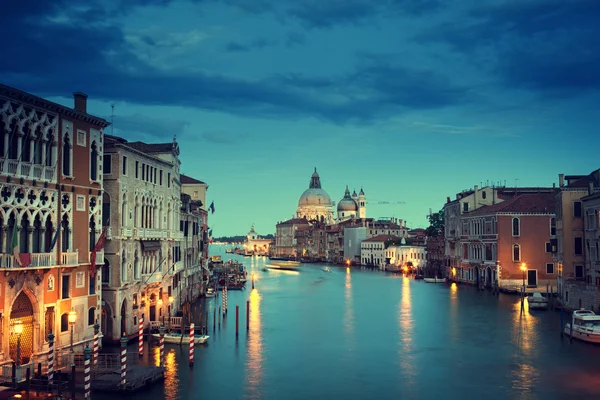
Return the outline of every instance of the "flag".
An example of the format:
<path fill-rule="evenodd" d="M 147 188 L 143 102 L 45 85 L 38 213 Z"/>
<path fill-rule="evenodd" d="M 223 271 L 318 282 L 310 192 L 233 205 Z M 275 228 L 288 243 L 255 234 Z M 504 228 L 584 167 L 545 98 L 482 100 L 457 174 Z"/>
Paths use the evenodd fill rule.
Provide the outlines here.
<path fill-rule="evenodd" d="M 60 225 L 59 225 L 56 230 L 51 242 L 50 249 L 49 247 L 49 252 L 52 252 L 57 242 L 58 237 L 60 232 Z"/>
<path fill-rule="evenodd" d="M 209 244 L 212 244 L 213 243 L 212 232 L 214 230 L 210 229 L 208 233 L 209 239 Z"/>
<path fill-rule="evenodd" d="M 215 211 L 214 202 L 215 201 L 211 202 L 210 207 L 209 205 L 209 209 L 213 215 Z"/>
<path fill-rule="evenodd" d="M 96 268 L 96 253 L 101 250 L 103 249 L 105 240 L 106 227 L 104 227 L 102 231 L 101 235 L 96 244 L 90 256 L 90 275 L 92 278 L 95 276 Z"/>
<path fill-rule="evenodd" d="M 18 231 L 16 223 L 16 219 L 15 218 L 15 223 L 13 226 L 12 247 L 14 259 L 16 263 L 20 266 L 22 266 L 22 265 L 19 253 L 19 252 Z"/>

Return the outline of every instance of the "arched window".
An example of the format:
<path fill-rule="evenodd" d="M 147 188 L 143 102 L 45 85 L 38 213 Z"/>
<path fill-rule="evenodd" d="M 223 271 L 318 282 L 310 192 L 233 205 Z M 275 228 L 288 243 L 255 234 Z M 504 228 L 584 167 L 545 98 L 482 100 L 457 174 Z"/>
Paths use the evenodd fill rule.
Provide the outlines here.
<path fill-rule="evenodd" d="M 43 134 L 41 130 L 41 125 L 38 125 L 36 129 L 36 136 L 34 140 L 34 149 L 33 160 L 32 160 L 34 164 L 42 164 L 43 160 L 42 156 L 43 152 L 43 146 L 44 142 L 43 138 Z"/>
<path fill-rule="evenodd" d="M 96 243 L 96 226 L 93 215 L 90 219 L 89 226 L 89 250 L 92 251 L 94 250 Z"/>
<path fill-rule="evenodd" d="M 42 223 L 39 214 L 37 214 L 34 220 L 32 236 L 32 253 L 38 253 L 42 252 L 41 244 L 42 238 Z"/>
<path fill-rule="evenodd" d="M 49 215 L 46 220 L 45 228 L 44 249 L 45 252 L 50 252 L 51 247 L 53 238 L 54 238 L 54 229 L 51 217 Z"/>
<path fill-rule="evenodd" d="M 109 261 L 105 258 L 104 260 L 104 264 L 102 266 L 102 283 L 105 284 L 109 284 L 110 282 L 110 265 Z"/>
<path fill-rule="evenodd" d="M 64 138 L 63 148 L 62 155 L 63 159 L 62 162 L 63 172 L 62 170 L 63 175 L 67 176 L 71 176 L 72 175 L 71 170 L 71 147 L 69 135 L 67 134 Z"/>
<path fill-rule="evenodd" d="M 68 317 L 68 313 L 65 313 L 61 315 L 60 327 L 60 331 L 63 332 L 68 332 L 69 328 Z"/>
<path fill-rule="evenodd" d="M 140 263 L 137 250 L 136 251 L 134 257 L 134 279 L 139 279 L 140 277 Z"/>
<path fill-rule="evenodd" d="M 127 280 L 127 275 L 126 258 L 126 254 L 124 249 L 122 253 L 121 264 L 121 280 L 124 282 L 128 281 Z"/>
<path fill-rule="evenodd" d="M 122 198 L 121 213 L 122 220 L 121 223 L 122 227 L 127 226 L 129 225 L 127 219 L 127 203 L 126 194 L 124 194 Z"/>
<path fill-rule="evenodd" d="M 32 138 L 31 133 L 31 126 L 29 121 L 25 121 L 22 127 L 22 131 L 23 135 L 21 141 L 22 139 L 21 153 L 20 157 L 23 162 L 30 162 L 31 158 L 30 149 L 30 142 Z"/>
<path fill-rule="evenodd" d="M 64 214 L 62 220 L 61 224 L 62 226 L 62 235 L 61 242 L 62 251 L 64 252 L 68 252 L 69 250 L 70 233 L 69 230 L 69 219 L 67 214 Z"/>
<path fill-rule="evenodd" d="M 29 253 L 29 225 L 30 227 L 29 219 L 27 215 L 28 214 L 23 214 L 21 222 L 20 241 L 19 245 L 19 249 L 21 253 Z"/>
<path fill-rule="evenodd" d="M 96 310 L 95 307 L 91 307 L 88 311 L 88 326 L 94 325 L 95 323 L 95 314 Z"/>
<path fill-rule="evenodd" d="M 520 246 L 519 244 L 514 244 L 513 247 L 513 261 L 517 262 L 521 261 L 521 257 Z"/>
<path fill-rule="evenodd" d="M 45 165 L 48 166 L 54 166 L 55 164 L 53 160 L 54 156 L 54 138 L 53 131 L 49 129 L 47 136 L 46 146 L 45 151 Z"/>
<path fill-rule="evenodd" d="M 98 180 L 98 152 L 96 142 L 97 141 L 93 141 L 91 145 L 90 166 L 90 178 L 93 182 Z"/>
<path fill-rule="evenodd" d="M 514 217 L 512 220 L 512 235 L 515 236 L 520 236 L 520 222 L 519 218 Z"/>

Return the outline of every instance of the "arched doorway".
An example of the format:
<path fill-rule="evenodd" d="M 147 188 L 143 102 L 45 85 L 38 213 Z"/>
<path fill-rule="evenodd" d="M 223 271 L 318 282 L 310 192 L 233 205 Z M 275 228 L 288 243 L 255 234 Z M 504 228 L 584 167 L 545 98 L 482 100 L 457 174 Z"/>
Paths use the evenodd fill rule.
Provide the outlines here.
<path fill-rule="evenodd" d="M 480 271 L 478 266 L 474 267 L 474 284 L 476 284 L 478 288 L 479 287 L 480 281 Z"/>
<path fill-rule="evenodd" d="M 10 315 L 10 357 L 14 360 L 16 360 L 17 354 L 17 346 L 19 335 L 13 332 L 13 326 L 18 321 L 22 322 L 23 330 L 20 336 L 20 345 L 21 349 L 20 354 L 21 358 L 20 363 L 25 364 L 29 363 L 33 350 L 33 330 L 34 313 L 33 306 L 28 296 L 22 290 L 15 300 L 12 307 Z"/>
<path fill-rule="evenodd" d="M 128 300 L 124 299 L 121 308 L 121 314 L 120 312 L 121 320 L 121 336 L 126 335 L 127 333 L 127 301 Z"/>
<path fill-rule="evenodd" d="M 102 306 L 101 327 L 104 335 L 111 339 L 119 339 L 112 336 L 114 335 L 113 328 L 113 318 L 111 308 L 106 305 Z"/>

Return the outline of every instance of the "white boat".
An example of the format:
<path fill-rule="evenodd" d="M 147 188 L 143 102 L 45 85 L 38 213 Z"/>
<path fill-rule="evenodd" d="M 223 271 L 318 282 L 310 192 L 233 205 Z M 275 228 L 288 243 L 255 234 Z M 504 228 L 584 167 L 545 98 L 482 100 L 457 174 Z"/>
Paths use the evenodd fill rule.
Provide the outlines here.
<path fill-rule="evenodd" d="M 528 301 L 529 309 L 547 309 L 548 307 L 548 299 L 542 296 L 543 295 L 539 292 L 534 292 L 533 294 L 528 296 Z"/>
<path fill-rule="evenodd" d="M 217 294 L 216 293 L 214 289 L 215 288 L 209 287 L 206 292 L 205 295 L 205 297 L 213 297 Z"/>
<path fill-rule="evenodd" d="M 331 272 L 331 269 L 328 267 L 324 267 L 323 270 L 325 272 Z"/>
<path fill-rule="evenodd" d="M 184 335 L 183 341 L 181 337 L 182 335 L 178 333 L 168 333 L 164 335 L 164 339 L 165 343 L 176 344 L 180 344 L 180 343 L 189 345 L 189 335 Z M 202 344 L 206 343 L 209 338 L 209 335 L 195 335 L 194 340 L 195 344 Z M 155 333 L 151 335 L 156 339 L 160 340 L 160 333 Z"/>
<path fill-rule="evenodd" d="M 444 283 L 447 281 L 443 278 L 439 278 L 435 277 L 437 278 L 424 278 L 423 280 L 428 283 Z"/>
<path fill-rule="evenodd" d="M 572 319 L 571 323 L 566 323 L 565 325 L 564 332 L 567 336 L 571 336 L 571 325 L 572 323 L 572 337 L 584 341 L 594 343 L 600 343 L 600 315 L 596 315 L 592 310 L 579 309 L 581 310 L 574 311 L 572 315 Z"/>

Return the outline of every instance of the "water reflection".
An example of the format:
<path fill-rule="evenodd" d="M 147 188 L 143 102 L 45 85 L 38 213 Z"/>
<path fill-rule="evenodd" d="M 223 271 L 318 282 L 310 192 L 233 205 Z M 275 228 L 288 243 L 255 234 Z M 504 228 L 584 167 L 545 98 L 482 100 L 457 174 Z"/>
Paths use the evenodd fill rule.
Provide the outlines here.
<path fill-rule="evenodd" d="M 458 285 L 453 282 L 450 287 L 450 300 L 449 315 L 450 333 L 450 337 L 452 341 L 457 342 L 460 340 L 458 332 L 458 323 L 459 319 L 458 310 Z"/>
<path fill-rule="evenodd" d="M 399 336 L 399 350 L 400 364 L 405 382 L 408 386 L 413 386 L 415 382 L 415 372 L 413 368 L 414 357 L 412 353 L 413 335 L 413 323 L 412 306 L 410 286 L 410 279 L 406 277 L 402 278 L 401 297 L 398 310 Z"/>
<path fill-rule="evenodd" d="M 523 304 L 523 308 L 520 300 L 515 302 L 512 308 L 512 341 L 516 346 L 514 358 L 516 366 L 512 372 L 513 377 L 512 384 L 514 389 L 528 390 L 533 388 L 538 384 L 539 378 L 539 370 L 533 365 L 532 360 L 536 359 L 536 343 L 537 327 L 538 321 L 529 311 L 527 301 Z"/>
<path fill-rule="evenodd" d="M 180 381 L 178 377 L 178 372 L 179 366 L 177 362 L 176 354 L 175 349 L 169 349 L 165 348 L 165 367 L 164 394 L 164 399 L 169 400 L 175 400 L 180 398 L 179 393 L 179 385 Z M 156 359 L 160 358 L 159 351 L 156 347 L 155 357 Z"/>
<path fill-rule="evenodd" d="M 352 285 L 350 268 L 346 268 L 345 285 L 345 309 L 343 322 L 344 326 L 344 332 L 347 339 L 348 348 L 351 349 L 354 343 L 353 339 L 355 317 L 354 316 L 353 304 Z"/>
<path fill-rule="evenodd" d="M 260 306 L 261 297 L 257 289 L 252 289 L 250 296 L 249 332 L 248 336 L 246 365 L 245 367 L 246 373 L 245 398 L 253 399 L 258 398 L 262 398 L 262 385 L 263 365 L 264 365 Z"/>

